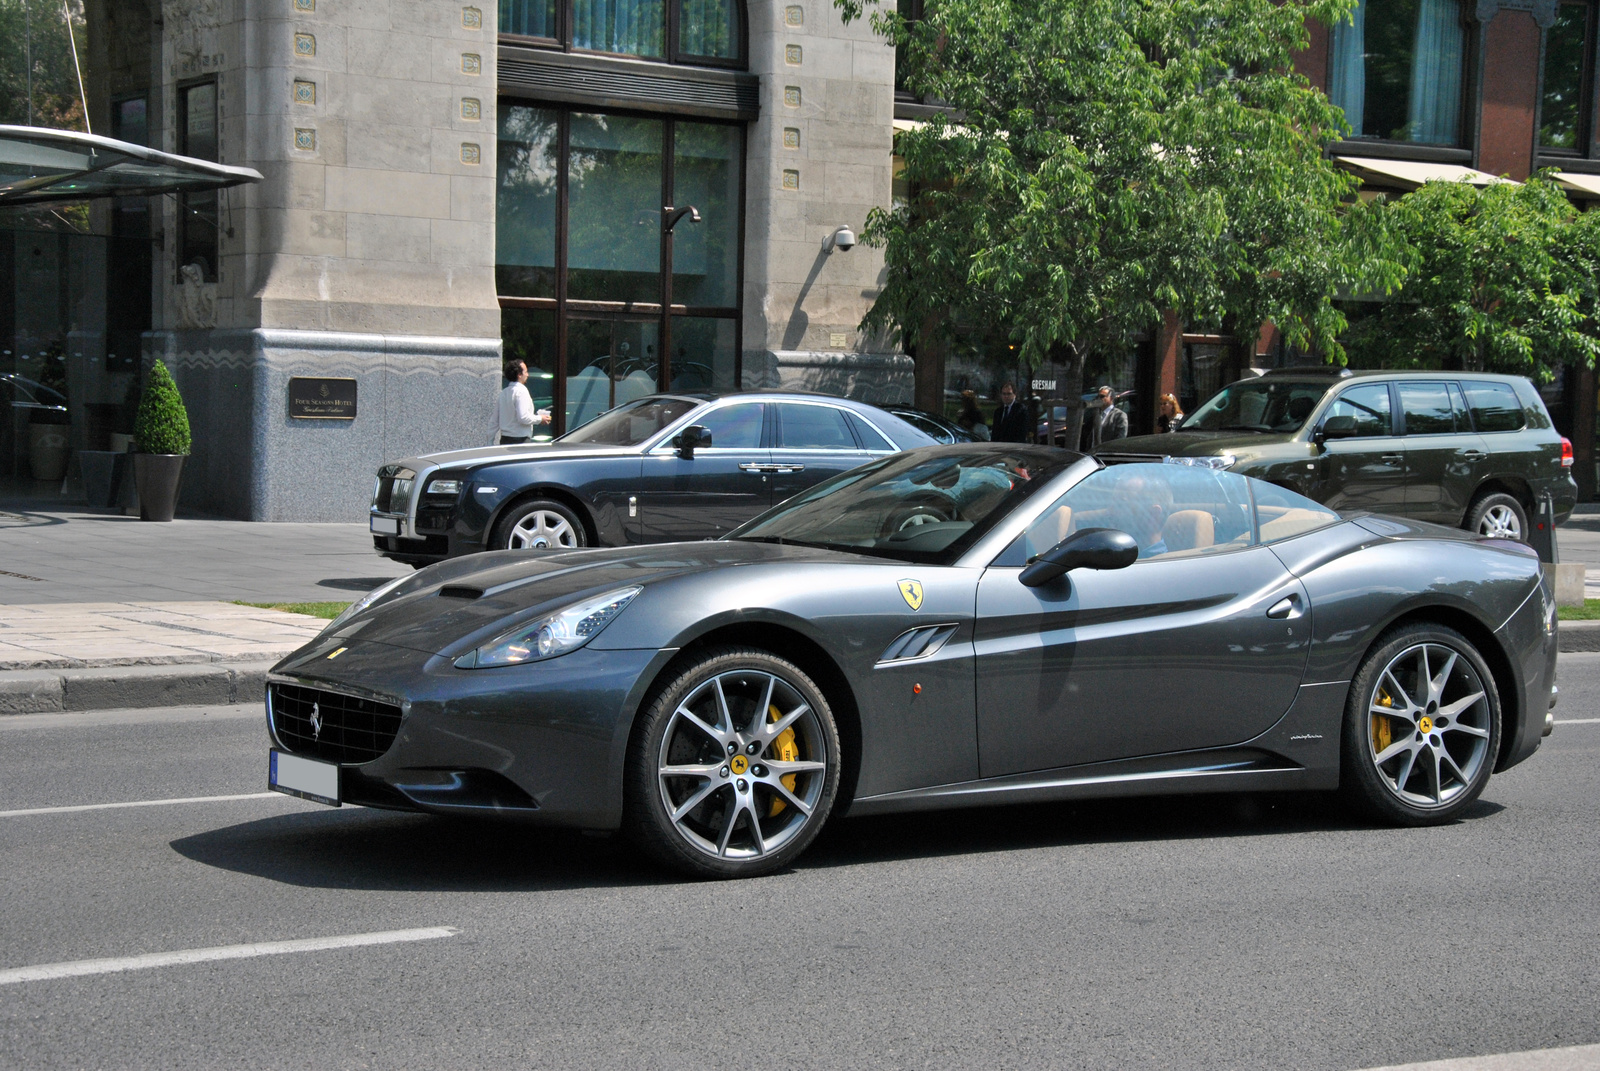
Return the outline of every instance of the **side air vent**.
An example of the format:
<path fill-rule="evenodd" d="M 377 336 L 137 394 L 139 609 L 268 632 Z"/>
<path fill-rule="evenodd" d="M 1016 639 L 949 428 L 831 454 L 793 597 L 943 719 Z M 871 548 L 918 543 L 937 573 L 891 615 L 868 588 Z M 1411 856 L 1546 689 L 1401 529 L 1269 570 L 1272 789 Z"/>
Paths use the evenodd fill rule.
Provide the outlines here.
<path fill-rule="evenodd" d="M 483 589 L 469 586 L 447 585 L 440 588 L 438 593 L 440 597 L 473 600 L 481 598 L 484 593 Z"/>
<path fill-rule="evenodd" d="M 947 623 L 923 626 L 911 629 L 897 637 L 885 650 L 878 661 L 878 665 L 929 657 L 938 652 L 957 630 L 959 625 Z"/>

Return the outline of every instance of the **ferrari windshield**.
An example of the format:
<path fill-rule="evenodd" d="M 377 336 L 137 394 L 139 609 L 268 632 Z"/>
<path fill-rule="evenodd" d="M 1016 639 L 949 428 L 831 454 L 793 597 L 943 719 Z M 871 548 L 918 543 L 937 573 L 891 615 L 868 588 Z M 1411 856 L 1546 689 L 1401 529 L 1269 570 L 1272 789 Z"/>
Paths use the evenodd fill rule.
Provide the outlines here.
<path fill-rule="evenodd" d="M 913 561 L 947 565 L 1029 496 L 1076 460 L 1078 455 L 1062 451 L 992 445 L 929 448 L 898 454 L 844 473 L 777 507 L 730 534 L 728 538 L 812 546 Z"/>
<path fill-rule="evenodd" d="M 1230 384 L 1205 402 L 1181 424 L 1182 430 L 1228 431 L 1239 430 L 1284 433 L 1299 431 L 1331 384 L 1326 382 L 1258 378 Z"/>
<path fill-rule="evenodd" d="M 645 442 L 685 414 L 704 403 L 693 398 L 650 397 L 640 399 L 607 411 L 556 440 L 561 443 L 587 443 L 599 445 L 632 446 Z"/>

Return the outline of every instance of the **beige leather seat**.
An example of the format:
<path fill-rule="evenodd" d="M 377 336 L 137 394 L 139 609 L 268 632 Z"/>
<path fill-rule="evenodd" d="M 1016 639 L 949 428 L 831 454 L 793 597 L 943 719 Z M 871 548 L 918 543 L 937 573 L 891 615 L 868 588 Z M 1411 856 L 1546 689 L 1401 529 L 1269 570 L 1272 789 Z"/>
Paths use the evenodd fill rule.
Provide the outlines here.
<path fill-rule="evenodd" d="M 1209 548 L 1214 545 L 1214 518 L 1208 511 L 1191 509 L 1174 512 L 1163 525 L 1162 538 L 1170 553 Z"/>
<path fill-rule="evenodd" d="M 1330 518 L 1327 514 L 1304 508 L 1288 508 L 1270 519 L 1266 509 L 1261 510 L 1260 538 L 1262 543 L 1272 542 L 1330 524 Z"/>

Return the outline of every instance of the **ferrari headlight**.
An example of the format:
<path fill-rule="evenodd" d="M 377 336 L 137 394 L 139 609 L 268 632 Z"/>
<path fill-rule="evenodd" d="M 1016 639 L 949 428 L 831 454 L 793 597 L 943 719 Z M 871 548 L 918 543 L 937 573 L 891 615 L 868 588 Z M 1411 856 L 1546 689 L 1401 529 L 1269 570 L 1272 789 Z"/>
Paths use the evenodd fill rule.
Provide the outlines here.
<path fill-rule="evenodd" d="M 1173 464 L 1222 470 L 1230 469 L 1237 461 L 1237 457 L 1231 453 L 1211 456 L 1181 457 L 1174 457 L 1170 456 L 1166 458 L 1167 463 Z"/>
<path fill-rule="evenodd" d="M 469 669 L 520 664 L 552 658 L 574 651 L 589 642 L 643 590 L 639 585 L 613 591 L 575 604 L 519 627 L 459 658 L 455 663 L 458 668 Z"/>
<path fill-rule="evenodd" d="M 379 601 L 404 581 L 411 578 L 408 575 L 394 579 L 373 590 L 340 613 L 321 633 L 326 634 L 337 629 L 354 617 Z"/>

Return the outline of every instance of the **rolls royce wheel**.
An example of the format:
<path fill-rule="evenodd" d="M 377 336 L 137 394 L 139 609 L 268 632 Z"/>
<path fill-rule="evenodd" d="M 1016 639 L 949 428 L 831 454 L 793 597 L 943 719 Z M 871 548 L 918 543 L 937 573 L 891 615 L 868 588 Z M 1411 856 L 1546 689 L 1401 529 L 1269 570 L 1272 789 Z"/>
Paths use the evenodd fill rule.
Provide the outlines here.
<path fill-rule="evenodd" d="M 1501 709 L 1492 674 L 1474 645 L 1455 630 L 1433 625 L 1413 625 L 1391 632 L 1368 657 L 1352 683 L 1343 730 L 1341 784 L 1351 801 L 1374 817 L 1405 826 L 1437 824 L 1451 820 L 1477 798 L 1488 781 L 1499 747 Z"/>
<path fill-rule="evenodd" d="M 695 876 L 718 878 L 751 877 L 781 869 L 803 852 L 819 832 L 833 805 L 839 778 L 839 738 L 827 701 L 812 680 L 794 664 L 762 650 L 725 648 L 712 651 L 677 673 L 641 716 L 630 747 L 625 798 L 625 826 L 640 849 L 661 864 Z"/>
<path fill-rule="evenodd" d="M 581 522 L 569 507 L 553 500 L 535 499 L 512 507 L 497 523 L 492 541 L 492 549 L 521 549 L 538 550 L 581 547 L 586 545 L 585 531 Z"/>
<path fill-rule="evenodd" d="M 1479 535 L 1527 542 L 1528 525 L 1526 512 L 1521 502 L 1511 495 L 1503 493 L 1493 493 L 1484 496 L 1475 501 L 1469 511 L 1467 523 L 1464 527 Z"/>

